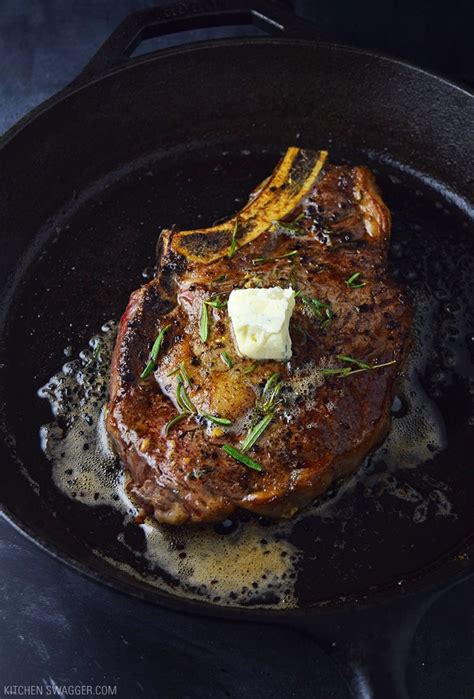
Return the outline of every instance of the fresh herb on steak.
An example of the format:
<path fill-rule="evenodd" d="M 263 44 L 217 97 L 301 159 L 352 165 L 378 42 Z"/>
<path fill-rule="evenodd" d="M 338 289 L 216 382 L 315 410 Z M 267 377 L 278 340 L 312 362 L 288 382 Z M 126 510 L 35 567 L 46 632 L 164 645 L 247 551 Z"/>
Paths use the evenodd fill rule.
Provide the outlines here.
<path fill-rule="evenodd" d="M 205 475 L 213 471 L 213 468 L 208 467 L 210 468 L 197 469 L 193 469 L 189 475 L 189 478 L 194 479 L 200 479 Z"/>
<path fill-rule="evenodd" d="M 227 303 L 227 302 L 221 300 L 219 295 L 218 295 L 212 299 L 204 301 L 205 304 L 214 308 L 218 309 L 222 309 L 226 307 Z"/>
<path fill-rule="evenodd" d="M 237 241 L 236 237 L 238 229 L 238 218 L 236 218 L 234 226 L 232 233 L 231 241 L 228 253 L 227 254 L 228 257 L 231 258 L 233 257 L 237 249 Z"/>
<path fill-rule="evenodd" d="M 183 360 L 180 364 L 179 370 L 181 378 L 182 378 L 183 384 L 190 388 L 191 385 L 191 380 L 188 373 L 187 372 L 184 361 Z"/>
<path fill-rule="evenodd" d="M 267 380 L 262 391 L 261 397 L 257 402 L 256 407 L 258 412 L 265 415 L 270 412 L 273 412 L 279 402 L 278 397 L 282 387 L 282 383 L 280 380 L 280 372 L 274 372 Z"/>
<path fill-rule="evenodd" d="M 241 444 L 241 448 L 242 452 L 246 452 L 253 446 L 263 433 L 266 429 L 272 420 L 274 416 L 273 411 L 267 415 L 254 426 L 249 432 L 247 436 Z"/>
<path fill-rule="evenodd" d="M 380 364 L 361 366 L 361 368 L 353 369 L 350 367 L 344 367 L 324 368 L 318 370 L 323 375 L 331 375 L 342 378 L 366 371 L 380 369 L 395 364 L 397 360 L 392 360 L 392 361 Z M 343 355 L 339 355 L 338 358 L 344 361 L 354 362 L 359 366 L 364 363 L 349 357 L 342 359 Z"/>
<path fill-rule="evenodd" d="M 165 375 L 168 377 L 178 374 L 183 384 L 189 387 L 191 386 L 191 379 L 187 371 L 183 360 L 179 366 L 174 369 Z"/>
<path fill-rule="evenodd" d="M 173 428 L 173 427 L 185 418 L 188 417 L 189 413 L 187 412 L 183 412 L 178 414 L 167 423 L 166 424 L 163 431 L 164 432 L 164 436 L 167 437 L 169 433 Z"/>
<path fill-rule="evenodd" d="M 295 292 L 295 298 L 300 298 L 303 303 L 320 321 L 323 328 L 327 327 L 334 317 L 334 313 L 331 308 L 330 304 L 317 299 L 313 299 L 304 294 L 300 291 Z"/>
<path fill-rule="evenodd" d="M 212 279 L 211 282 L 212 283 L 219 283 L 226 280 L 227 276 L 226 274 L 222 274 L 217 277 Z"/>
<path fill-rule="evenodd" d="M 283 230 L 287 232 L 291 235 L 299 235 L 303 232 L 300 227 L 296 225 L 300 220 L 304 218 L 304 212 L 301 212 L 293 221 L 289 222 L 277 221 L 273 221 L 272 224 L 274 228 Z"/>
<path fill-rule="evenodd" d="M 372 369 L 371 365 L 348 355 L 337 355 L 337 359 L 345 362 L 355 364 L 359 367 L 363 369 Z"/>
<path fill-rule="evenodd" d="M 163 340 L 165 334 L 171 325 L 167 325 L 160 331 L 154 343 L 150 352 L 149 358 L 144 370 L 140 376 L 140 379 L 145 379 L 151 374 L 152 374 L 155 368 L 157 359 Z"/>
<path fill-rule="evenodd" d="M 269 257 L 262 257 L 254 258 L 252 261 L 253 264 L 257 264 L 269 262 L 287 258 L 292 258 L 298 255 L 298 250 L 293 250 L 285 254 L 279 256 Z"/>
<path fill-rule="evenodd" d="M 185 387 L 180 376 L 178 380 L 176 392 L 176 401 L 178 405 L 182 411 L 194 414 L 197 412 L 196 408 L 190 399 L 188 395 Z"/>
<path fill-rule="evenodd" d="M 200 411 L 199 414 L 202 417 L 218 425 L 227 426 L 231 425 L 232 424 L 232 420 L 218 416 L 215 416 L 202 411 Z"/>
<path fill-rule="evenodd" d="M 203 343 L 207 342 L 209 331 L 209 321 L 207 305 L 204 301 L 201 307 L 201 312 L 199 324 L 199 330 L 200 338 Z"/>
<path fill-rule="evenodd" d="M 274 372 L 267 380 L 262 391 L 260 398 L 256 404 L 256 411 L 257 415 L 263 416 L 249 432 L 241 444 L 242 453 L 248 451 L 256 442 L 267 428 L 274 417 L 274 412 L 279 402 L 278 397 L 282 388 L 282 384 L 279 372 Z"/>
<path fill-rule="evenodd" d="M 224 351 L 220 353 L 220 356 L 224 364 L 230 369 L 233 367 L 233 362 L 227 352 Z"/>
<path fill-rule="evenodd" d="M 361 281 L 361 272 L 356 272 L 346 279 L 345 280 L 346 285 L 350 288 L 353 289 L 361 288 L 365 286 L 366 286 L 367 282 Z"/>
<path fill-rule="evenodd" d="M 263 470 L 260 464 L 238 449 L 229 444 L 226 444 L 221 448 L 229 455 L 237 461 L 252 469 L 260 472 Z"/>

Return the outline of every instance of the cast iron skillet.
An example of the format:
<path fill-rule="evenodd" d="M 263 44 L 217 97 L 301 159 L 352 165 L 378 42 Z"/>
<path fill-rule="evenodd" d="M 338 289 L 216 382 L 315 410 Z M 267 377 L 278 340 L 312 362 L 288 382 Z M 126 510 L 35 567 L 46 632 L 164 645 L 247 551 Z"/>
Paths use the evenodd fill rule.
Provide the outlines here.
<path fill-rule="evenodd" d="M 118 590 L 184 612 L 294 624 L 314 635 L 342 660 L 355 694 L 362 696 L 406 696 L 402 663 L 418 619 L 437 594 L 471 573 L 473 463 L 472 401 L 468 389 L 471 326 L 461 328 L 456 315 L 458 295 L 467 293 L 461 272 L 472 254 L 472 184 L 474 99 L 465 89 L 406 64 L 367 52 L 316 42 L 313 28 L 270 3 L 210 0 L 139 12 L 126 19 L 72 84 L 28 115 L 4 136 L 0 145 L 1 306 L 0 327 L 1 506 L 4 516 L 34 541 L 79 571 Z M 160 227 L 172 224 L 189 228 L 225 216 L 270 170 L 289 144 L 329 148 L 333 160 L 367 163 L 374 168 L 394 217 L 392 272 L 414 290 L 432 293 L 434 349 L 421 380 L 427 393 L 436 400 L 446 428 L 448 447 L 420 468 L 405 473 L 405 484 L 417 491 L 442 477 L 455 515 L 436 517 L 436 501 L 428 502 L 425 521 L 416 522 L 400 498 L 375 499 L 382 511 L 356 487 L 344 529 L 320 521 L 318 531 L 296 531 L 297 543 L 310 553 L 316 533 L 323 539 L 326 555 L 307 567 L 298 583 L 302 608 L 291 611 L 225 609 L 168 595 L 106 562 L 96 551 L 122 556 L 113 549 L 118 523 L 111 515 L 66 500 L 52 485 L 49 468 L 39 448 L 38 426 L 50 419 L 48 408 L 35 392 L 59 367 L 67 344 L 77 353 L 106 319 L 119 317 L 130 291 L 142 283 L 141 270 L 153 262 L 153 246 Z M 254 25 L 273 36 L 208 41 L 181 46 L 130 59 L 131 52 L 144 39 L 187 29 L 240 24 Z"/>

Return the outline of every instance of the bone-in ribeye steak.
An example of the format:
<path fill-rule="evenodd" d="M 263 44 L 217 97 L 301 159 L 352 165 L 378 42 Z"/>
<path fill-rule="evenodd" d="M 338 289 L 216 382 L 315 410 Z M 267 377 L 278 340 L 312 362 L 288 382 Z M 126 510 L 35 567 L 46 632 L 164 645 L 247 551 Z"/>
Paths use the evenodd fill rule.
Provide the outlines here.
<path fill-rule="evenodd" d="M 241 508 L 270 517 L 287 517 L 325 491 L 334 479 L 352 473 L 387 434 L 396 379 L 406 353 L 412 310 L 399 286 L 388 277 L 386 268 L 390 234 L 390 215 L 367 168 L 329 165 L 326 153 L 290 148 L 271 176 L 250 196 L 249 203 L 234 217 L 211 228 L 189 231 L 164 230 L 159 239 L 156 277 L 133 293 L 121 321 L 112 363 L 110 400 L 107 415 L 107 428 L 127 472 L 129 493 L 147 514 L 169 525 L 221 521 Z M 293 354 L 288 362 L 243 359 L 237 352 L 225 303 L 232 289 L 277 286 L 299 290 L 290 324 Z M 246 455 L 263 468 L 259 472 L 234 459 L 222 448 L 225 443 L 240 449 L 242 441 L 264 413 L 258 412 L 265 383 L 277 371 L 273 386 L 278 385 L 272 408 L 273 419 Z M 156 337 L 167 326 L 152 373 L 140 379 Z M 217 304 L 207 305 L 208 339 L 202 341 L 202 302 L 217 299 Z M 222 426 L 209 421 L 202 413 L 232 420 L 232 425 Z M 186 414 L 167 431 L 166 426 L 180 411 Z M 188 400 L 195 412 L 186 413 Z"/>

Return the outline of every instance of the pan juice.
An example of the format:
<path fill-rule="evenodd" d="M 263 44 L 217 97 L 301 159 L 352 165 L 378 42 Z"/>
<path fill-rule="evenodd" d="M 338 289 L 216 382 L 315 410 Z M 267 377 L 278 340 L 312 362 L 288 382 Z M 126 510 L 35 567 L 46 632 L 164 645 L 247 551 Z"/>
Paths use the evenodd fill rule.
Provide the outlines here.
<path fill-rule="evenodd" d="M 441 515 L 452 514 L 452 505 L 440 486 L 431 488 L 426 496 L 407 485 L 400 476 L 404 469 L 413 469 L 447 446 L 444 423 L 437 407 L 428 397 L 418 377 L 423 371 L 431 321 L 428 303 L 419 297 L 415 317 L 412 350 L 394 402 L 392 429 L 385 442 L 355 475 L 334 486 L 311 506 L 290 520 L 273 523 L 248 516 L 226 521 L 214 527 L 171 527 L 147 520 L 140 525 L 132 524 L 139 511 L 126 492 L 126 476 L 110 445 L 104 421 L 110 363 L 117 330 L 114 320 L 105 324 L 76 359 L 67 362 L 38 392 L 50 402 L 55 421 L 41 427 L 40 433 L 43 450 L 51 463 L 54 483 L 64 495 L 89 507 L 106 506 L 120 512 L 125 526 L 139 527 L 145 543 L 144 550 L 134 550 L 123 531 L 118 533 L 116 541 L 144 564 L 144 573 L 103 551 L 98 553 L 131 574 L 144 576 L 153 584 L 186 597 L 232 606 L 260 605 L 281 608 L 297 606 L 295 586 L 305 554 L 292 541 L 293 528 L 306 520 L 323 519 L 342 520 L 349 515 L 344 504 L 358 483 L 363 483 L 368 493 L 379 492 L 410 504 L 413 522 L 423 522 L 429 513 Z M 386 468 L 374 471 L 372 465 L 382 461 Z M 159 574 L 166 572 L 165 580 Z"/>

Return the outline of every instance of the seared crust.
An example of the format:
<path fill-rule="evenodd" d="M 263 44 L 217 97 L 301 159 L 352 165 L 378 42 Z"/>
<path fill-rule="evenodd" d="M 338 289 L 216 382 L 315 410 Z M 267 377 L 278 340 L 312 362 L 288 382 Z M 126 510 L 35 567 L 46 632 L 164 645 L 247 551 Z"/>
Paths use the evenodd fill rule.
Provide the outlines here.
<path fill-rule="evenodd" d="M 386 262 L 390 233 L 390 216 L 370 172 L 363 167 L 325 166 L 319 177 L 314 167 L 324 156 L 293 149 L 312 165 L 298 184 L 300 195 L 291 199 L 292 209 L 285 212 L 285 221 L 299 220 L 291 230 L 268 222 L 259 228 L 257 212 L 252 222 L 261 232 L 241 238 L 235 255 L 228 258 L 229 239 L 209 248 L 202 246 L 202 236 L 166 231 L 160 237 L 157 278 L 133 293 L 121 321 L 112 364 L 111 392 L 107 418 L 107 428 L 129 475 L 129 493 L 158 521 L 175 524 L 221 521 L 241 507 L 271 517 L 287 517 L 325 491 L 335 478 L 351 473 L 384 438 L 390 427 L 390 409 L 396 378 L 406 351 L 412 309 L 398 286 L 387 277 Z M 335 317 L 324 327 L 303 302 L 298 302 L 290 323 L 294 354 L 290 362 L 260 361 L 252 373 L 244 373 L 253 363 L 237 356 L 226 309 L 211 309 L 211 330 L 205 345 L 199 338 L 199 317 L 202 301 L 218 293 L 225 299 L 232 289 L 247 286 L 291 286 L 330 305 Z M 280 371 L 283 381 L 282 401 L 273 420 L 250 454 L 265 468 L 263 473 L 254 472 L 231 458 L 221 448 L 226 441 L 238 445 L 245 431 L 244 422 L 253 409 L 264 382 L 273 371 Z M 165 438 L 164 425 L 178 413 L 174 400 L 177 378 L 168 374 L 183 361 L 193 383 L 188 394 L 198 410 L 231 418 L 234 424 L 223 435 L 192 415 L 183 420 Z M 349 355 L 372 365 L 395 361 L 393 365 L 344 377 L 323 375 L 317 369 L 342 365 L 336 355 Z M 152 343 L 160 329 L 169 323 L 155 373 L 145 380 L 139 380 Z M 285 189 L 277 174 L 263 184 L 255 197 L 280 198 Z M 255 257 L 277 257 L 296 249 L 297 256 L 255 265 Z M 349 288 L 346 279 L 358 271 L 365 286 Z M 225 349 L 235 364 L 230 371 L 219 357 Z M 274 211 L 283 203 L 274 201 Z M 304 190 L 310 176 L 311 186 Z"/>

